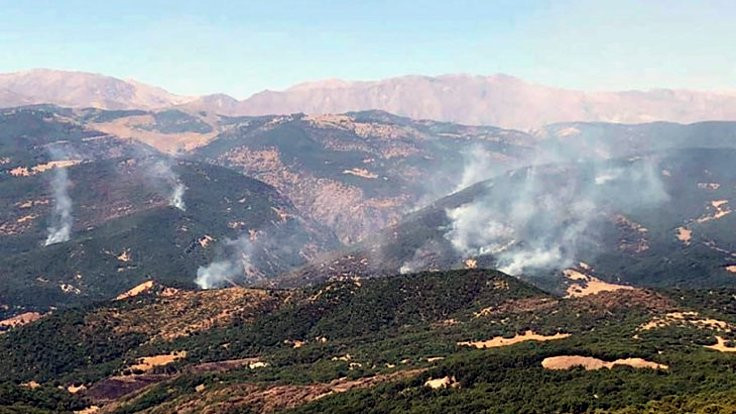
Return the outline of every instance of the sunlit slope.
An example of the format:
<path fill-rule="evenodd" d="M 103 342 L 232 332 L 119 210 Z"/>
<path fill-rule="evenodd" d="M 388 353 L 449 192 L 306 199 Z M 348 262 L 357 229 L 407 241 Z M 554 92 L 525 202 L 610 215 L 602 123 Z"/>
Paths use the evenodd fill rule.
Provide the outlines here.
<path fill-rule="evenodd" d="M 582 413 L 590 410 L 640 412 L 647 403 L 656 412 L 687 412 L 665 409 L 676 401 L 709 401 L 724 409 L 733 397 L 732 342 L 736 318 L 730 302 L 734 290 L 680 291 L 664 294 L 649 290 L 624 289 L 562 299 L 497 271 L 478 269 L 414 274 L 367 280 L 341 280 L 297 290 L 225 289 L 201 291 L 180 290 L 156 283 L 145 283 L 121 299 L 75 309 L 59 310 L 0 335 L 0 356 L 11 368 L 0 373 L 0 406 L 32 406 L 41 412 L 68 411 L 96 406 L 103 412 L 202 412 L 400 412 L 409 408 L 418 412 L 462 412 L 554 411 Z"/>
<path fill-rule="evenodd" d="M 330 227 L 344 243 L 356 242 L 381 228 L 394 223 L 405 213 L 420 204 L 449 193 L 465 182 L 485 178 L 527 162 L 531 157 L 535 140 L 527 133 L 488 126 L 469 126 L 425 120 L 415 120 L 377 111 L 311 116 L 301 114 L 274 116 L 231 118 L 232 127 L 193 153 L 209 161 L 240 171 L 272 185 L 291 199 L 299 209 L 317 221 Z M 472 162 L 482 162 L 484 170 L 479 177 L 464 176 L 465 165 Z"/>

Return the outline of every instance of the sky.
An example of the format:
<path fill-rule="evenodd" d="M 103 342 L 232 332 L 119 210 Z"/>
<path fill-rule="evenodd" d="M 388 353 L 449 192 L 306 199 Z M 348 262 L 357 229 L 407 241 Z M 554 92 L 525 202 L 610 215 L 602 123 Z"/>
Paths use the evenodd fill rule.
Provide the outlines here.
<path fill-rule="evenodd" d="M 160 86 L 174 93 L 193 95 L 223 92 L 241 99 L 264 89 L 281 90 L 300 82 L 325 79 L 371 80 L 410 74 L 434 75 L 456 73 L 483 75 L 503 73 L 541 84 L 575 89 L 594 90 L 646 89 L 659 87 L 715 90 L 736 90 L 736 0 L 511 0 L 459 1 L 443 0 L 285 1 L 89 0 L 0 0 L 0 72 L 45 68 L 94 72 Z"/>

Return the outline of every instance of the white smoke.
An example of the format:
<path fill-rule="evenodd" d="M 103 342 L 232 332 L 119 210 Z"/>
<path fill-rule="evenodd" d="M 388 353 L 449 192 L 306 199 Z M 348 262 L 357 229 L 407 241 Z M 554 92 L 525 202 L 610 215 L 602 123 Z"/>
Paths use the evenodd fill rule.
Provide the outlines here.
<path fill-rule="evenodd" d="M 229 280 L 231 281 L 243 273 L 243 268 L 236 263 L 228 260 L 215 261 L 207 266 L 200 266 L 197 271 L 197 276 L 194 282 L 202 289 L 209 289 L 220 286 L 225 281 Z"/>
<path fill-rule="evenodd" d="M 594 180 L 596 185 L 603 185 L 620 177 L 623 172 L 624 172 L 622 168 L 616 168 L 618 169 L 613 169 L 603 172 L 596 176 Z"/>
<path fill-rule="evenodd" d="M 453 192 L 459 191 L 474 184 L 488 179 L 496 175 L 501 172 L 499 167 L 498 156 L 481 145 L 475 144 L 461 153 L 464 161 L 463 170 L 460 181 L 455 187 Z"/>
<path fill-rule="evenodd" d="M 254 242 L 244 235 L 239 238 L 234 240 L 225 240 L 223 247 L 226 251 L 224 255 L 225 257 L 206 266 L 200 266 L 197 271 L 195 282 L 201 289 L 209 289 L 221 287 L 227 284 L 237 285 L 236 281 L 257 277 L 258 273 L 253 263 Z"/>
<path fill-rule="evenodd" d="M 207 289 L 240 284 L 255 285 L 264 283 L 268 277 L 303 264 L 315 255 L 315 242 L 322 243 L 328 241 L 319 242 L 303 229 L 310 224 L 298 217 L 290 217 L 282 221 L 278 213 L 272 210 L 273 218 L 257 230 L 249 229 L 241 234 L 237 239 L 225 239 L 217 244 L 214 261 L 206 266 L 199 266 L 195 282 L 200 288 Z"/>
<path fill-rule="evenodd" d="M 448 155 L 431 169 L 429 174 L 421 177 L 421 195 L 405 213 L 417 211 L 444 197 L 483 181 L 490 179 L 510 169 L 517 168 L 528 165 L 529 160 L 517 160 L 512 157 L 504 155 L 501 151 L 492 149 L 488 143 L 475 143 L 469 144 L 465 143 L 460 149 L 448 150 L 440 147 L 437 151 L 443 151 Z"/>
<path fill-rule="evenodd" d="M 73 220 L 72 213 L 72 201 L 69 195 L 70 182 L 68 176 L 66 168 L 62 167 L 55 167 L 53 170 L 53 176 L 50 183 L 54 200 L 51 221 L 51 225 L 47 228 L 48 234 L 44 245 L 47 246 L 54 244 L 68 241 L 70 238 Z"/>
<path fill-rule="evenodd" d="M 479 255 L 489 253 L 497 253 L 513 239 L 514 229 L 510 226 L 498 221 L 500 217 L 496 211 L 488 208 L 481 203 L 470 203 L 447 211 L 447 216 L 452 222 L 452 228 L 446 235 L 455 249 L 467 254 Z"/>
<path fill-rule="evenodd" d="M 186 206 L 183 200 L 183 198 L 186 188 L 182 182 L 177 181 L 171 196 L 170 201 L 170 205 L 180 210 L 185 211 L 186 210 Z"/>
<path fill-rule="evenodd" d="M 651 159 L 632 160 L 625 166 L 613 166 L 607 162 L 568 165 L 563 167 L 533 167 L 510 174 L 486 187 L 485 196 L 445 212 L 451 223 L 444 236 L 463 257 L 492 255 L 499 270 L 517 276 L 529 270 L 563 269 L 576 262 L 579 251 L 595 248 L 598 224 L 606 218 L 607 209 L 613 208 L 625 211 L 654 206 L 668 198 Z M 550 177 L 561 177 L 568 178 L 561 184 Z"/>
<path fill-rule="evenodd" d="M 170 190 L 169 201 L 169 205 L 183 211 L 186 211 L 186 205 L 184 201 L 184 196 L 187 189 L 178 174 L 173 171 L 170 159 L 158 159 L 149 169 L 151 174 L 156 178 L 164 181 L 166 185 Z"/>
<path fill-rule="evenodd" d="M 553 246 L 549 249 L 537 248 L 526 250 L 521 250 L 513 254 L 502 256 L 499 260 L 498 270 L 507 274 L 516 276 L 522 274 L 524 270 L 528 268 L 543 269 L 549 268 L 555 265 L 562 267 L 567 267 L 571 259 L 564 257 L 564 253 L 560 250 L 559 246 Z"/>

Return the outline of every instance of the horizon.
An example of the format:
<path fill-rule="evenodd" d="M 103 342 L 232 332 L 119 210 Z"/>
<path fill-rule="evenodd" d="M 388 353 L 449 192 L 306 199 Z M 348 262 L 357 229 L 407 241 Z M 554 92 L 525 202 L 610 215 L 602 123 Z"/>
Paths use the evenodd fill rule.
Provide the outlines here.
<path fill-rule="evenodd" d="M 343 82 L 347 84 L 373 83 L 404 78 L 422 78 L 435 79 L 451 77 L 462 78 L 484 78 L 503 77 L 513 79 L 531 85 L 555 89 L 585 93 L 616 93 L 639 92 L 674 91 L 709 93 L 729 95 L 736 93 L 736 88 L 709 89 L 666 87 L 633 88 L 623 89 L 591 89 L 569 88 L 556 85 L 535 82 L 512 74 L 504 73 L 479 74 L 458 72 L 454 73 L 442 73 L 434 75 L 415 73 L 411 73 L 383 78 L 369 79 L 325 78 L 310 79 L 297 82 L 278 89 L 267 87 L 256 91 L 247 96 L 237 97 L 225 90 L 215 90 L 196 95 L 180 93 L 179 91 L 169 89 L 161 85 L 145 82 L 135 78 L 124 78 L 105 73 L 71 69 L 59 69 L 47 67 L 35 67 L 16 71 L 0 72 L 0 76 L 44 71 L 62 73 L 74 73 L 111 78 L 126 82 L 132 82 L 142 84 L 146 86 L 161 89 L 168 93 L 184 98 L 190 98 L 194 99 L 207 96 L 223 95 L 241 101 L 246 100 L 263 92 L 283 92 L 310 85 L 317 85 L 332 82 Z"/>
<path fill-rule="evenodd" d="M 88 2 L 77 0 L 61 4 L 39 0 L 20 3 L 0 0 L 4 10 L 0 20 L 0 40 L 5 44 L 0 53 L 0 73 L 43 68 L 89 72 L 153 85 L 189 97 L 222 92 L 241 100 L 263 90 L 280 91 L 297 84 L 330 79 L 372 81 L 409 75 L 436 77 L 445 74 L 506 74 L 534 84 L 584 91 L 610 91 L 676 89 L 707 91 L 736 91 L 736 52 L 728 41 L 736 35 L 732 22 L 736 14 L 736 3 L 719 0 L 703 2 L 616 2 L 608 0 L 592 4 L 579 0 L 552 2 L 540 0 L 484 2 L 466 1 L 451 5 L 436 1 L 424 3 L 420 9 L 410 2 L 378 2 L 357 5 L 328 1 L 235 5 L 220 1 L 178 3 L 176 8 L 161 0 L 89 6 Z"/>

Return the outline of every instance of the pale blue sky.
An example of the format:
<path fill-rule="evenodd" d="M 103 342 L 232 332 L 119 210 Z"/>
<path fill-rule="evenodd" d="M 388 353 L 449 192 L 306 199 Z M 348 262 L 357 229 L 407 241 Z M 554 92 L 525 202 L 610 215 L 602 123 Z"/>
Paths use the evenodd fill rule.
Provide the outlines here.
<path fill-rule="evenodd" d="M 228 93 L 241 99 L 262 89 L 281 89 L 302 81 L 330 78 L 366 80 L 409 74 L 471 73 L 476 74 L 506 73 L 538 83 L 580 89 L 621 89 L 663 87 L 736 90 L 736 0 L 620 0 L 382 1 L 272 1 L 50 0 L 0 0 L 0 73 L 39 67 L 90 71 L 155 84 L 180 94 Z"/>

